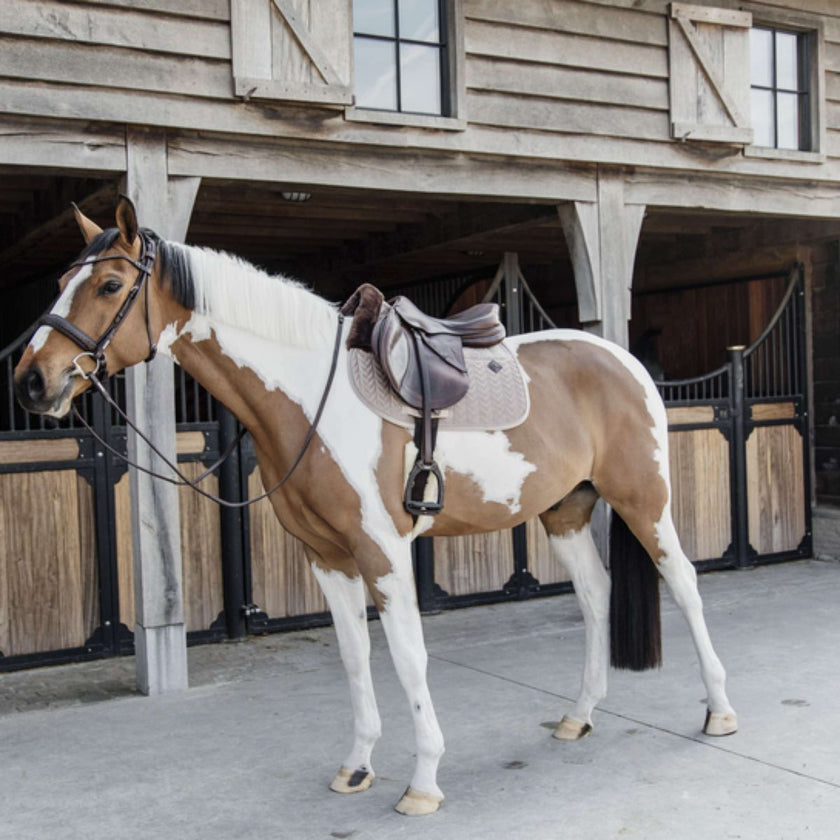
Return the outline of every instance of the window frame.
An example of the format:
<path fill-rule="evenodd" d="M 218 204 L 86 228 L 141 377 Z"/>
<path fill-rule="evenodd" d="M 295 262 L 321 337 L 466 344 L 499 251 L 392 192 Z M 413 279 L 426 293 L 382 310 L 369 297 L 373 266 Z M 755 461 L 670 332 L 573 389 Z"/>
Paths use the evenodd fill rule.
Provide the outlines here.
<path fill-rule="evenodd" d="M 794 163 L 824 163 L 826 159 L 825 150 L 826 103 L 825 96 L 825 41 L 823 21 L 817 17 L 783 11 L 774 11 L 747 2 L 740 8 L 753 13 L 752 28 L 778 30 L 799 35 L 806 44 L 807 54 L 807 82 L 809 94 L 809 123 L 807 127 L 809 150 L 796 150 L 750 144 L 743 149 L 743 155 L 748 158 L 773 159 L 784 160 Z"/>
<path fill-rule="evenodd" d="M 439 115 L 407 111 L 379 109 L 354 105 L 345 108 L 344 117 L 349 121 L 462 131 L 467 127 L 464 109 L 465 92 L 464 87 L 464 54 L 461 0 L 437 0 L 439 9 L 440 41 L 435 44 L 440 50 L 441 103 L 443 114 Z M 359 32 L 359 36 L 392 43 L 423 44 L 427 46 L 432 42 L 420 42 L 395 36 L 374 36 Z M 399 55 L 397 53 L 397 101 L 400 102 Z M 357 35 L 351 23 L 351 50 Z M 355 65 L 352 69 L 351 86 L 355 92 Z M 393 0 L 397 14 L 397 0 Z"/>
<path fill-rule="evenodd" d="M 775 26 L 753 24 L 751 31 L 769 32 L 771 36 L 771 80 L 769 86 L 754 83 L 750 79 L 750 89 L 771 93 L 773 141 L 772 145 L 759 147 L 785 151 L 795 151 L 808 152 L 812 151 L 813 138 L 811 128 L 812 124 L 811 55 L 811 47 L 809 33 Z M 797 46 L 796 62 L 797 88 L 791 89 L 780 86 L 778 78 L 777 47 L 778 35 L 789 35 L 795 37 Z M 796 96 L 797 104 L 797 124 L 798 146 L 794 148 L 779 146 L 779 104 L 780 94 L 792 94 Z"/>

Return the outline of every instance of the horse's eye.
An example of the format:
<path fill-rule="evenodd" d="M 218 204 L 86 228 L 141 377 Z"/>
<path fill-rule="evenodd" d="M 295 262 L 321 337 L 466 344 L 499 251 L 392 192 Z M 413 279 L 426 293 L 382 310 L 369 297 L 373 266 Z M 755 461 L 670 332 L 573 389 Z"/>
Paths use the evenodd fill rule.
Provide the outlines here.
<path fill-rule="evenodd" d="M 98 295 L 105 296 L 113 295 L 119 292 L 123 285 L 118 280 L 111 279 L 101 285 L 98 291 Z"/>

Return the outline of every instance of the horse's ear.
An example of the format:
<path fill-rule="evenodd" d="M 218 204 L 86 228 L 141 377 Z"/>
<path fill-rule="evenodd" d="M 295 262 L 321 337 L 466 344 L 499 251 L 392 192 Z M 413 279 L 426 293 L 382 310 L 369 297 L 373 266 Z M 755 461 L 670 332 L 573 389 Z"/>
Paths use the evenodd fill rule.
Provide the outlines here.
<path fill-rule="evenodd" d="M 136 210 L 134 205 L 130 198 L 121 194 L 118 203 L 116 211 L 116 221 L 124 244 L 132 246 L 136 240 L 139 230 Z"/>
<path fill-rule="evenodd" d="M 83 214 L 75 203 L 71 202 L 75 218 L 79 226 L 86 244 L 88 244 L 97 236 L 102 233 L 102 229 L 94 222 Z"/>

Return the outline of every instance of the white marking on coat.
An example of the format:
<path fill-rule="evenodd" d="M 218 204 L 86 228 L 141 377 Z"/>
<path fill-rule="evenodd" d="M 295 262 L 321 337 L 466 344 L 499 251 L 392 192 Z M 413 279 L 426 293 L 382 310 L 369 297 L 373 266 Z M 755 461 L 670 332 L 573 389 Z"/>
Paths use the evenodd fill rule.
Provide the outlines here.
<path fill-rule="evenodd" d="M 524 458 L 524 454 L 511 449 L 509 437 L 503 431 L 442 431 L 438 437 L 435 457 L 442 471 L 453 471 L 471 478 L 480 488 L 484 502 L 496 502 L 506 505 L 512 513 L 519 512 L 521 505 L 521 492 L 525 479 L 538 468 Z"/>
<path fill-rule="evenodd" d="M 69 282 L 51 310 L 52 314 L 65 318 L 69 315 L 76 292 L 91 275 L 93 270 L 93 265 L 80 266 L 79 271 Z M 30 340 L 29 345 L 34 353 L 39 352 L 46 342 L 53 328 L 49 326 L 40 326 Z"/>

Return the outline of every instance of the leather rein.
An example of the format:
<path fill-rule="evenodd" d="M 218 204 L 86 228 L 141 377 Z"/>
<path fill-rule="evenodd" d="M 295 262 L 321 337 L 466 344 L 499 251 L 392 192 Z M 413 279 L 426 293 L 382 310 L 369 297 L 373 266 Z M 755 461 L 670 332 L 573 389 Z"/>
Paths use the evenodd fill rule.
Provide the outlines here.
<path fill-rule="evenodd" d="M 155 236 L 141 229 L 141 255 L 139 260 L 117 254 L 97 257 L 72 263 L 68 268 L 81 267 L 111 260 L 125 260 L 138 269 L 138 273 L 125 299 L 102 336 L 97 341 L 62 316 L 49 312 L 42 316 L 35 326 L 51 326 L 75 343 L 82 351 L 72 359 L 74 374 L 88 380 L 96 389 L 105 401 L 178 478 L 164 475 L 132 461 L 98 434 L 74 405 L 74 416 L 101 446 L 130 466 L 153 477 L 177 486 L 186 486 L 221 506 L 229 508 L 244 508 L 270 496 L 288 481 L 302 460 L 315 434 L 333 383 L 339 357 L 344 316 L 339 314 L 329 374 L 315 415 L 294 460 L 281 479 L 267 491 L 258 496 L 239 502 L 228 501 L 197 486 L 224 463 L 248 431 L 242 426 L 220 458 L 195 479 L 190 479 L 156 447 L 146 434 L 141 431 L 112 397 L 101 378 L 108 375 L 105 351 L 145 285 L 145 319 L 150 352 L 144 361 L 148 363 L 155 357 L 157 348 L 152 338 L 149 316 L 149 281 L 156 257 L 157 250 Z M 88 356 L 96 363 L 93 371 L 85 372 L 78 361 Z"/>

